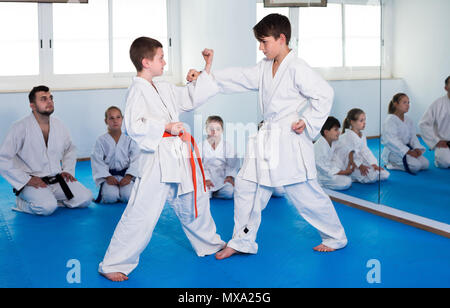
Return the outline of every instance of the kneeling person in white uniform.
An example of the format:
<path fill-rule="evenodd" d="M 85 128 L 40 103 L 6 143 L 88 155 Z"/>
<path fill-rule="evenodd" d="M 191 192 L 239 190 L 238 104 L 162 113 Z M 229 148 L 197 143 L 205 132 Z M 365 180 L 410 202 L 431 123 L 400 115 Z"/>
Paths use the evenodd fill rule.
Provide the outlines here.
<path fill-rule="evenodd" d="M 337 154 L 336 151 L 336 145 L 339 141 L 340 129 L 341 126 L 338 120 L 334 117 L 329 116 L 320 132 L 322 136 L 315 142 L 314 147 L 315 158 L 319 182 L 323 187 L 334 190 L 345 190 L 351 187 L 352 182 L 351 175 L 354 170 L 354 165 L 352 162 L 352 156 L 353 152 L 349 152 L 349 161 L 346 167 L 343 162 Z"/>
<path fill-rule="evenodd" d="M 32 114 L 13 124 L 0 148 L 0 174 L 13 186 L 16 197 L 17 210 L 26 213 L 46 216 L 50 215 L 60 206 L 71 208 L 81 208 L 89 206 L 92 199 L 92 193 L 75 179 L 76 149 L 71 140 L 70 134 L 62 122 L 51 115 L 54 111 L 54 104 L 53 97 L 48 87 L 44 86 L 39 86 L 32 89 L 29 95 L 30 106 L 32 110 Z"/>
<path fill-rule="evenodd" d="M 208 136 L 205 140 L 202 145 L 203 162 L 205 170 L 206 184 L 209 191 L 210 197 L 229 199 L 233 198 L 234 188 L 234 181 L 239 169 L 239 160 L 232 145 L 223 140 L 223 121 L 221 117 L 217 116 L 209 116 L 206 122 L 206 131 Z"/>
<path fill-rule="evenodd" d="M 108 127 L 108 132 L 97 139 L 91 161 L 93 177 L 97 185 L 100 186 L 99 194 L 95 202 L 112 203 L 121 202 L 126 203 L 128 202 L 134 182 L 134 180 L 138 173 L 138 168 L 139 148 L 135 141 L 121 132 L 123 115 L 118 107 L 112 106 L 105 111 L 105 122 Z"/>
<path fill-rule="evenodd" d="M 421 144 L 417 137 L 414 122 L 405 114 L 409 111 L 410 105 L 408 96 L 403 93 L 399 93 L 394 96 L 389 105 L 388 111 L 389 113 L 384 123 L 382 130 L 381 142 L 384 146 L 382 157 L 388 169 L 405 171 L 411 174 L 415 174 L 420 171 L 428 169 L 429 165 L 428 161 L 423 155 L 425 148 Z"/>
<path fill-rule="evenodd" d="M 422 137 L 431 150 L 434 150 L 435 154 L 435 166 L 439 168 L 450 168 L 450 75 L 445 81 L 445 89 L 447 94 L 434 102 L 429 108 L 422 118 L 419 124 L 422 133 Z"/>

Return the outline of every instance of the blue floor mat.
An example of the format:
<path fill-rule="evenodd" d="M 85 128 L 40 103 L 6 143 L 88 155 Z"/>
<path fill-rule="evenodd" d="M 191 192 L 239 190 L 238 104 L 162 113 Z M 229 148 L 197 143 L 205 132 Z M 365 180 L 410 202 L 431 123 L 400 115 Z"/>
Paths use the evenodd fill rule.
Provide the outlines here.
<path fill-rule="evenodd" d="M 389 170 L 390 176 L 388 180 L 380 183 L 368 184 L 353 183 L 351 188 L 343 193 L 375 203 L 379 203 L 420 216 L 450 224 L 450 169 L 440 169 L 434 166 L 434 152 L 428 150 L 423 154 L 430 161 L 430 166 L 428 170 L 422 171 L 414 176 L 402 171 L 393 170 Z M 372 139 L 367 141 L 369 147 L 380 162 L 380 154 L 384 147 L 380 144 L 379 139 Z M 381 167 L 385 163 L 381 160 Z M 422 140 L 419 141 L 426 147 Z"/>
<path fill-rule="evenodd" d="M 292 205 L 282 198 L 272 198 L 262 217 L 262 223 L 258 235 L 259 250 L 257 255 L 238 255 L 226 260 L 218 261 L 212 256 L 198 258 L 190 245 L 173 210 L 169 207 L 165 208 L 157 225 L 150 243 L 141 256 L 140 265 L 131 273 L 129 281 L 121 283 L 112 283 L 97 273 L 98 264 L 103 257 L 115 227 L 125 208 L 125 204 L 105 205 L 92 204 L 89 208 L 72 210 L 60 207 L 51 217 L 39 217 L 10 211 L 15 202 L 10 185 L 0 179 L 0 287 L 61 287 L 65 288 L 90 287 L 177 287 L 181 288 L 224 287 L 262 287 L 267 288 L 290 287 L 450 287 L 450 250 L 449 239 L 336 203 L 335 206 L 350 242 L 346 248 L 333 253 L 325 254 L 315 252 L 311 249 L 321 241 L 316 230 L 303 220 Z M 233 228 L 233 200 L 212 200 L 211 211 L 216 223 L 218 232 L 224 240 L 230 240 Z M 96 194 L 97 190 L 91 177 L 90 162 L 82 162 L 77 164 L 77 178 Z M 368 269 L 367 261 L 377 259 L 381 265 L 381 284 L 370 284 L 367 280 Z M 69 260 L 79 260 L 81 283 L 70 284 L 66 278 L 72 267 L 67 267 Z"/>

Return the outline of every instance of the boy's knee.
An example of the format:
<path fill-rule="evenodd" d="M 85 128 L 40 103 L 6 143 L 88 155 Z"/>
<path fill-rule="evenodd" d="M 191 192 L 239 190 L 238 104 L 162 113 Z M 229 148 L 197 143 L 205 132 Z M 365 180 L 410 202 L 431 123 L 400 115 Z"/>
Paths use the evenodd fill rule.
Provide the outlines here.
<path fill-rule="evenodd" d="M 49 216 L 53 214 L 55 212 L 58 207 L 58 205 L 56 199 L 55 200 L 51 200 L 45 201 L 40 202 L 39 205 L 31 206 L 31 207 L 33 211 L 36 215 L 45 216 Z"/>

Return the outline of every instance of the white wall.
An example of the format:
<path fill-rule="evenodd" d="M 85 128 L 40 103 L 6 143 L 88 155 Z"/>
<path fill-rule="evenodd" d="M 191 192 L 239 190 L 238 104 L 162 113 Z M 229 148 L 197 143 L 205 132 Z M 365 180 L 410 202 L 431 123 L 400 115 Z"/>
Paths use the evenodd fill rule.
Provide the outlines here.
<path fill-rule="evenodd" d="M 420 35 L 409 39 L 404 35 L 397 35 L 396 40 L 397 60 L 396 74 L 407 79 L 407 85 L 401 80 L 385 80 L 381 84 L 379 80 L 335 81 L 330 82 L 336 93 L 332 114 L 342 122 L 348 110 L 355 107 L 365 110 L 368 117 L 366 135 L 370 136 L 379 135 L 379 125 L 386 115 L 387 105 L 393 94 L 413 88 L 416 82 L 415 76 L 427 72 L 421 81 L 432 80 L 432 72 L 436 72 L 436 82 L 432 82 L 433 89 L 423 98 L 415 99 L 415 92 L 411 95 L 413 105 L 410 112 L 416 112 L 415 101 L 423 101 L 426 106 L 436 97 L 442 94 L 441 87 L 441 77 L 450 66 L 444 54 L 448 49 L 448 37 L 444 35 L 446 28 L 441 23 L 448 23 L 444 17 L 450 2 L 446 0 L 406 0 L 394 0 L 397 20 L 395 26 L 400 28 L 396 33 L 415 33 L 409 29 L 422 20 L 415 15 L 422 9 L 428 16 L 423 22 L 436 16 L 445 22 L 434 21 L 426 29 L 425 33 L 435 33 L 447 47 L 434 49 L 422 47 L 418 43 L 428 39 Z M 245 66 L 254 65 L 256 60 L 256 42 L 253 36 L 252 29 L 256 21 L 255 0 L 181 0 L 180 5 L 180 17 L 181 71 L 184 76 L 190 68 L 201 69 L 204 64 L 200 52 L 206 47 L 215 49 L 215 58 L 213 70 L 231 66 Z M 123 109 L 126 89 L 102 90 L 54 91 L 56 103 L 55 115 L 67 123 L 78 150 L 78 157 L 88 157 L 98 136 L 106 131 L 103 121 L 104 110 L 111 105 L 115 105 Z M 203 132 L 202 125 L 208 115 L 217 114 L 223 117 L 226 122 L 247 124 L 256 123 L 260 119 L 257 106 L 257 97 L 255 92 L 235 95 L 219 95 L 193 113 L 184 114 L 181 119 L 188 124 L 195 138 L 201 141 Z M 29 113 L 27 93 L 0 93 L 0 142 L 2 142 L 7 131 L 12 123 Z M 407 53 L 413 53 L 414 57 L 408 61 L 404 58 Z M 426 66 L 430 60 L 440 65 Z M 415 63 L 417 64 L 412 72 L 408 69 Z M 411 2 L 415 9 L 408 9 Z M 428 7 L 424 5 L 429 2 L 434 3 Z M 380 115 L 380 99 L 383 103 Z M 423 59 L 429 59 L 422 65 Z M 431 86 L 427 82 L 426 89 Z M 426 46 L 435 46 L 430 43 Z M 236 145 L 242 149 L 242 145 Z"/>
<path fill-rule="evenodd" d="M 450 15 L 450 1 L 446 0 L 393 0 L 393 7 L 394 16 L 393 29 L 394 52 L 393 57 L 394 66 L 393 71 L 394 76 L 405 80 L 405 92 L 410 97 L 411 107 L 409 114 L 417 123 L 430 104 L 438 98 L 445 95 L 444 84 L 445 79 L 450 75 Z"/>

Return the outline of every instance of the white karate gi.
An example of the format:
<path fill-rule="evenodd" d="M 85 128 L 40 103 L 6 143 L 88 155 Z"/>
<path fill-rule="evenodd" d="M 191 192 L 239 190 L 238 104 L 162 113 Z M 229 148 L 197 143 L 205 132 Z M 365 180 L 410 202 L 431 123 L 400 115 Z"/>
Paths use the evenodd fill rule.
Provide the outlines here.
<path fill-rule="evenodd" d="M 93 153 L 91 156 L 91 162 L 93 177 L 97 186 L 100 186 L 102 199 L 102 203 L 114 203 L 119 201 L 125 203 L 129 200 L 134 182 L 133 179 L 130 184 L 124 186 L 110 185 L 106 182 L 106 178 L 111 176 L 110 170 L 122 171 L 126 169 L 126 174 L 136 177 L 138 173 L 138 159 L 140 150 L 136 143 L 128 136 L 122 133 L 117 143 L 108 132 L 98 138 L 95 145 Z M 114 177 L 120 182 L 124 177 L 116 174 Z"/>
<path fill-rule="evenodd" d="M 333 99 L 333 89 L 314 71 L 291 51 L 281 63 L 275 77 L 271 77 L 273 60 L 264 59 L 255 66 L 248 68 L 233 68 L 217 71 L 213 73 L 222 93 L 229 93 L 259 90 L 259 104 L 265 121 L 255 138 L 249 138 L 244 163 L 236 179 L 235 192 L 235 223 L 233 237 L 228 246 L 238 251 L 246 253 L 256 253 L 258 246 L 255 241 L 261 218 L 261 211 L 266 205 L 276 187 L 284 186 L 287 196 L 293 203 L 301 215 L 318 230 L 325 245 L 336 249 L 344 247 L 347 243 L 345 233 L 329 197 L 325 194 L 317 182 L 312 139 L 318 134 L 330 111 Z M 290 126 L 300 118 L 306 123 L 306 130 L 298 136 Z"/>
<path fill-rule="evenodd" d="M 363 132 L 360 138 L 354 131 L 347 129 L 340 137 L 337 149 L 336 150 L 340 158 L 344 163 L 344 165 L 348 165 L 349 160 L 348 156 L 351 151 L 354 151 L 354 162 L 357 167 L 364 165 L 370 168 L 367 175 L 363 176 L 358 168 L 351 174 L 352 182 L 369 183 L 373 183 L 379 180 L 383 181 L 387 179 L 390 175 L 388 171 L 384 170 L 380 172 L 375 170 L 372 165 L 374 164 L 378 165 L 378 161 L 368 147 L 366 137 Z"/>
<path fill-rule="evenodd" d="M 204 165 L 206 179 L 211 181 L 214 186 L 209 191 L 210 197 L 214 197 L 226 199 L 230 199 L 233 198 L 234 186 L 229 183 L 224 183 L 225 178 L 229 176 L 235 178 L 239 170 L 239 160 L 233 146 L 226 141 L 222 140 L 217 144 L 214 150 L 206 138 L 201 145 L 203 165 Z"/>
<path fill-rule="evenodd" d="M 414 123 L 410 118 L 405 115 L 403 121 L 397 116 L 393 114 L 389 114 L 384 123 L 382 130 L 381 142 L 384 146 L 383 152 L 381 157 L 386 164 L 388 169 L 401 170 L 405 171 L 403 163 L 403 157 L 406 155 L 406 161 L 411 172 L 416 173 L 421 170 L 429 169 L 429 162 L 422 154 L 420 157 L 416 158 L 407 154 L 410 149 L 408 145 L 412 147 L 412 149 L 419 149 L 425 152 L 425 148 L 421 144 L 417 137 Z"/>
<path fill-rule="evenodd" d="M 174 209 L 190 242 L 198 256 L 203 256 L 212 254 L 222 249 L 225 244 L 216 233 L 216 227 L 210 212 L 208 195 L 205 191 L 200 170 L 197 166 L 197 194 L 198 215 L 195 219 L 194 202 L 194 196 L 191 167 L 189 163 L 188 145 L 176 136 L 163 138 L 165 125 L 171 122 L 179 122 L 179 112 L 192 110 L 210 97 L 210 91 L 216 91 L 216 86 L 209 75 L 204 72 L 197 78 L 196 85 L 192 83 L 185 87 L 177 87 L 165 82 L 153 82 L 158 91 L 146 80 L 136 76 L 128 91 L 124 119 L 125 127 L 128 135 L 136 141 L 141 151 L 139 159 L 139 171 L 126 210 L 117 226 L 103 261 L 99 266 L 99 271 L 103 273 L 120 272 L 128 275 L 138 264 L 140 255 L 150 241 L 154 228 L 167 201 Z"/>
<path fill-rule="evenodd" d="M 436 144 L 441 140 L 450 141 L 450 99 L 447 95 L 435 101 L 429 108 L 422 118 L 419 124 L 422 133 L 422 137 L 431 150 L 435 150 L 435 165 L 439 168 L 450 168 L 450 148 L 436 148 Z"/>
<path fill-rule="evenodd" d="M 14 123 L 8 133 L 0 149 L 0 174 L 17 190 L 24 188 L 16 199 L 17 206 L 16 210 L 28 213 L 47 216 L 52 214 L 60 204 L 70 208 L 87 207 L 91 203 L 92 193 L 79 182 L 66 182 L 74 197 L 70 200 L 67 199 L 58 183 L 49 185 L 45 188 L 36 188 L 26 185 L 32 176 L 41 177 L 54 176 L 65 171 L 75 177 L 76 149 L 71 140 L 70 134 L 61 121 L 54 117 L 50 116 L 48 143 L 46 144 L 40 127 L 34 115 L 32 114 Z"/>
<path fill-rule="evenodd" d="M 320 137 L 314 144 L 314 149 L 316 165 L 318 173 L 318 179 L 320 184 L 324 187 L 333 190 L 345 190 L 351 187 L 352 181 L 351 177 L 343 175 L 338 175 L 339 172 L 347 169 L 347 165 L 346 167 L 336 152 L 336 148 L 339 141 L 332 142 L 331 147 L 328 142 L 324 137 Z"/>

